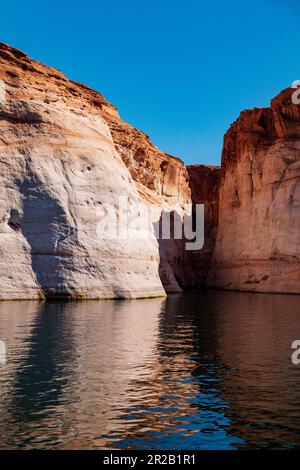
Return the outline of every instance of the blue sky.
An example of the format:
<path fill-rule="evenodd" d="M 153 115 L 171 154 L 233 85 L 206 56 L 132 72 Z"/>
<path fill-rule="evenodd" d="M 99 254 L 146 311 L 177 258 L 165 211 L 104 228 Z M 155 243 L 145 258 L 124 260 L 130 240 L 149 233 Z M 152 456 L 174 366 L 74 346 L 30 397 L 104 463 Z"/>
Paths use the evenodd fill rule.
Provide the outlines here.
<path fill-rule="evenodd" d="M 224 133 L 243 109 L 268 105 L 270 98 L 299 78 L 300 50 L 299 34 L 300 6 L 297 0 L 254 0 L 247 2 L 234 0 L 205 2 L 193 0 L 179 1 L 164 0 L 140 1 L 134 0 L 109 2 L 89 0 L 82 2 L 63 0 L 59 1 L 16 0 L 1 3 L 1 40 L 27 52 L 32 57 L 61 70 L 70 78 L 84 83 L 98 90 L 110 101 L 116 105 L 123 119 L 146 132 L 162 150 L 180 157 L 187 163 L 219 164 Z"/>

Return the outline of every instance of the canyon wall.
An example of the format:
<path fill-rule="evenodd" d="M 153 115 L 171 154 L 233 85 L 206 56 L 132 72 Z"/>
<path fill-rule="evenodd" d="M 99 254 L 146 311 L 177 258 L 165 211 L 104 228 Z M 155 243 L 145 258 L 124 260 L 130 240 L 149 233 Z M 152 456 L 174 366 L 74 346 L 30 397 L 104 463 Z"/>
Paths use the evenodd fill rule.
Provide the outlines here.
<path fill-rule="evenodd" d="M 1 82 L 0 115 L 0 299 L 22 299 L 58 296 L 81 298 L 100 298 L 160 296 L 165 294 L 158 272 L 160 259 L 158 242 L 150 237 L 146 244 L 143 240 L 100 239 L 95 228 L 103 215 L 103 206 L 115 207 L 118 215 L 118 199 L 120 195 L 135 204 L 141 200 L 132 178 L 116 149 L 108 126 L 102 114 L 117 115 L 116 109 L 104 100 L 100 94 L 82 85 L 70 81 L 60 72 L 34 61 L 22 52 L 0 43 L 0 78 Z"/>
<path fill-rule="evenodd" d="M 182 161 L 163 152 L 154 146 L 147 135 L 121 119 L 116 108 L 105 100 L 101 94 L 81 84 L 67 79 L 62 73 L 29 58 L 25 53 L 0 42 L 0 299 L 57 297 L 86 298 L 126 298 L 159 296 L 186 288 L 204 286 L 251 291 L 300 293 L 300 203 L 299 187 L 300 165 L 300 107 L 291 102 L 292 89 L 286 90 L 272 100 L 271 107 L 244 111 L 225 135 L 221 167 L 198 165 L 185 166 Z M 97 226 L 104 216 L 107 206 L 113 207 L 118 221 L 122 220 L 124 210 L 117 207 L 120 195 L 133 206 L 141 204 L 145 207 L 155 209 L 147 229 L 147 240 L 98 237 Z M 186 239 L 155 239 L 155 235 L 165 214 L 171 214 L 171 234 L 173 216 L 181 221 L 196 204 L 205 204 L 204 246 L 200 251 L 185 250 Z"/>
<path fill-rule="evenodd" d="M 222 159 L 222 174 L 219 190 L 219 215 L 216 245 L 206 285 L 220 288 L 262 292 L 300 293 L 300 105 L 292 103 L 291 95 L 295 90 L 288 88 L 271 101 L 271 107 L 244 111 L 225 135 Z"/>

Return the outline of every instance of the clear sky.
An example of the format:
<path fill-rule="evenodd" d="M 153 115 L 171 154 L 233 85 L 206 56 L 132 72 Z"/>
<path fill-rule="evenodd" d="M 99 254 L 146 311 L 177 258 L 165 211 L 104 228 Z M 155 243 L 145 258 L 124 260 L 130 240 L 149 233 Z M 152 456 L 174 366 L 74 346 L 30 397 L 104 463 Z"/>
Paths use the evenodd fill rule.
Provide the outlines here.
<path fill-rule="evenodd" d="M 26 52 L 32 57 L 61 70 L 70 78 L 84 83 L 98 90 L 111 102 L 117 106 L 122 117 L 135 126 L 145 131 L 162 150 L 180 157 L 187 163 L 219 164 L 223 134 L 243 109 L 268 105 L 270 99 L 294 80 L 300 79 L 300 43 L 299 39 L 300 7 L 298 0 L 229 0 L 225 1 L 129 0 L 88 0 L 82 1 L 58 0 L 15 0 L 1 3 L 1 20 L 0 39 Z"/>

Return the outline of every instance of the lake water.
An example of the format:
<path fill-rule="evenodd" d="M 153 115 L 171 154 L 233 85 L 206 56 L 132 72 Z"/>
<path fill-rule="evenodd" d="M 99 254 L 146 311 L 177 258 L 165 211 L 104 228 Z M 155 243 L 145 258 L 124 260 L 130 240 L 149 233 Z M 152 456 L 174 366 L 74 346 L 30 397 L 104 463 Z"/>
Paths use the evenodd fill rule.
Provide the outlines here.
<path fill-rule="evenodd" d="M 6 364 L 0 364 L 0 449 L 208 449 L 277 448 L 300 447 L 300 367 L 291 363 L 291 343 L 300 337 L 300 296 L 257 294 L 215 291 L 204 291 L 171 296 L 165 299 L 123 301 L 41 302 L 0 302 L 0 339 L 6 343 Z"/>

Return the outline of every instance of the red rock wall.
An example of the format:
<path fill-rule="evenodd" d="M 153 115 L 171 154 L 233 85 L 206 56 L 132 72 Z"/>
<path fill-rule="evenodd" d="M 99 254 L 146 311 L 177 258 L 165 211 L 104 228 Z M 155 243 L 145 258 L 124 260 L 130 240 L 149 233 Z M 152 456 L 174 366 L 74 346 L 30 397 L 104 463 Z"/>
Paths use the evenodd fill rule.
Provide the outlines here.
<path fill-rule="evenodd" d="M 225 135 L 222 159 L 222 176 L 220 184 L 219 221 L 216 245 L 207 284 L 214 287 L 261 292 L 275 292 L 300 293 L 300 106 L 292 103 L 291 96 L 294 90 L 289 88 L 272 100 L 270 108 L 248 110 L 243 112 Z"/>

